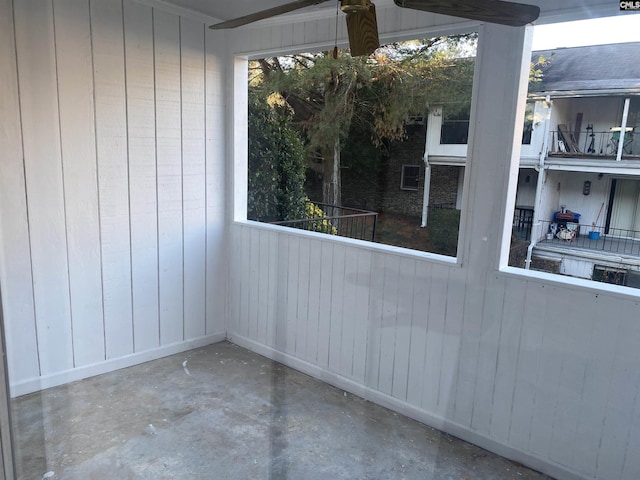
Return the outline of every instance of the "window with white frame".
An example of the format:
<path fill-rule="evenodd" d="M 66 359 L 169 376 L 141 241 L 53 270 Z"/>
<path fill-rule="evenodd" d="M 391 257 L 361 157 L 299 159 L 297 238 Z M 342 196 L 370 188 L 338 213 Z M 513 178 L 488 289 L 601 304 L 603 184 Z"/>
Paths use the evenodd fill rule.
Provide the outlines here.
<path fill-rule="evenodd" d="M 425 189 L 425 171 L 422 164 L 428 127 L 424 112 L 433 99 L 457 97 L 464 89 L 465 98 L 470 95 L 473 78 L 473 64 L 459 59 L 475 56 L 477 34 L 446 36 L 385 46 L 377 55 L 386 56 L 387 61 L 351 57 L 348 51 L 339 51 L 335 58 L 319 52 L 269 57 L 248 63 L 248 153 L 246 219 L 325 234 L 341 236 L 455 257 L 457 252 L 460 211 L 452 204 L 433 210 L 428 203 L 429 189 Z M 426 212 L 430 215 L 428 226 L 419 229 Z M 422 58 L 422 62 L 414 62 L 416 55 Z M 458 187 L 457 181 L 445 183 Z M 389 62 L 395 62 L 393 68 L 388 68 Z"/>

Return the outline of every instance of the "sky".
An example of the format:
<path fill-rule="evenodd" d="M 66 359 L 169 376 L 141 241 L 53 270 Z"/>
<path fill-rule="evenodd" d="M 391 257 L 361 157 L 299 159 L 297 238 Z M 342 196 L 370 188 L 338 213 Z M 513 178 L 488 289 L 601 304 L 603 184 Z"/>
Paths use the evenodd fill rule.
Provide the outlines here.
<path fill-rule="evenodd" d="M 542 50 L 566 47 L 640 41 L 640 14 L 635 13 L 590 20 L 585 20 L 554 24 L 534 26 L 533 50 Z"/>

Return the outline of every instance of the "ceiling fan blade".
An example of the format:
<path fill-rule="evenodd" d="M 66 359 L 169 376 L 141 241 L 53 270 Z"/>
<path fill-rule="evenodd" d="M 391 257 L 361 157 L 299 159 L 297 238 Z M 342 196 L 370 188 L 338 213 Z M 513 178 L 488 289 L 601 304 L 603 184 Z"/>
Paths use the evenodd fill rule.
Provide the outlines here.
<path fill-rule="evenodd" d="M 380 45 L 379 41 L 375 6 L 371 3 L 368 10 L 348 14 L 346 20 L 349 39 L 350 49 L 351 56 L 367 56 L 374 52 Z"/>
<path fill-rule="evenodd" d="M 532 22 L 538 18 L 540 11 L 536 5 L 521 4 L 499 0 L 459 0 L 455 1 L 447 0 L 394 0 L 395 4 L 400 7 L 465 18 L 485 22 L 513 26 L 522 26 Z"/>
<path fill-rule="evenodd" d="M 233 19 L 209 26 L 210 29 L 225 29 L 238 27 L 261 20 L 286 13 L 310 6 L 327 2 L 328 0 L 298 0 L 286 4 Z"/>

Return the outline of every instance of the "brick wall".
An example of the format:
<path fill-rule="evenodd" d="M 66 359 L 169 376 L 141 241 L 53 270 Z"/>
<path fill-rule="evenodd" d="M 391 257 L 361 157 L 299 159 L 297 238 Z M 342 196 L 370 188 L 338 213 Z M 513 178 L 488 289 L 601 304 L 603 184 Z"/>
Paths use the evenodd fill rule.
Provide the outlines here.
<path fill-rule="evenodd" d="M 423 158 L 425 145 L 426 126 L 422 125 L 407 126 L 407 139 L 402 142 L 395 142 L 390 146 L 384 183 L 384 190 L 382 206 L 382 211 L 410 215 L 421 215 L 422 209 L 425 174 L 424 162 Z M 456 166 L 437 166 L 431 166 L 431 179 L 429 201 L 429 205 L 440 205 L 444 204 L 454 206 L 456 203 L 459 175 L 462 169 Z M 419 187 L 417 191 L 405 190 L 401 189 L 402 165 L 420 165 Z"/>

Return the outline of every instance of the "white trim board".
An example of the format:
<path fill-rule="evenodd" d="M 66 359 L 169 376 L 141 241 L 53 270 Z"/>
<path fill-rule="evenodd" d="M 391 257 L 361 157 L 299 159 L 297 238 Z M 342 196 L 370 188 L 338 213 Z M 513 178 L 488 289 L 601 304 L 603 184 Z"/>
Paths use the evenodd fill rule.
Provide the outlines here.
<path fill-rule="evenodd" d="M 18 382 L 10 385 L 10 393 L 13 398 L 95 376 L 162 358 L 168 356 L 209 345 L 227 340 L 224 331 L 216 334 L 209 335 L 186 341 L 178 342 L 157 348 L 98 363 Z"/>

